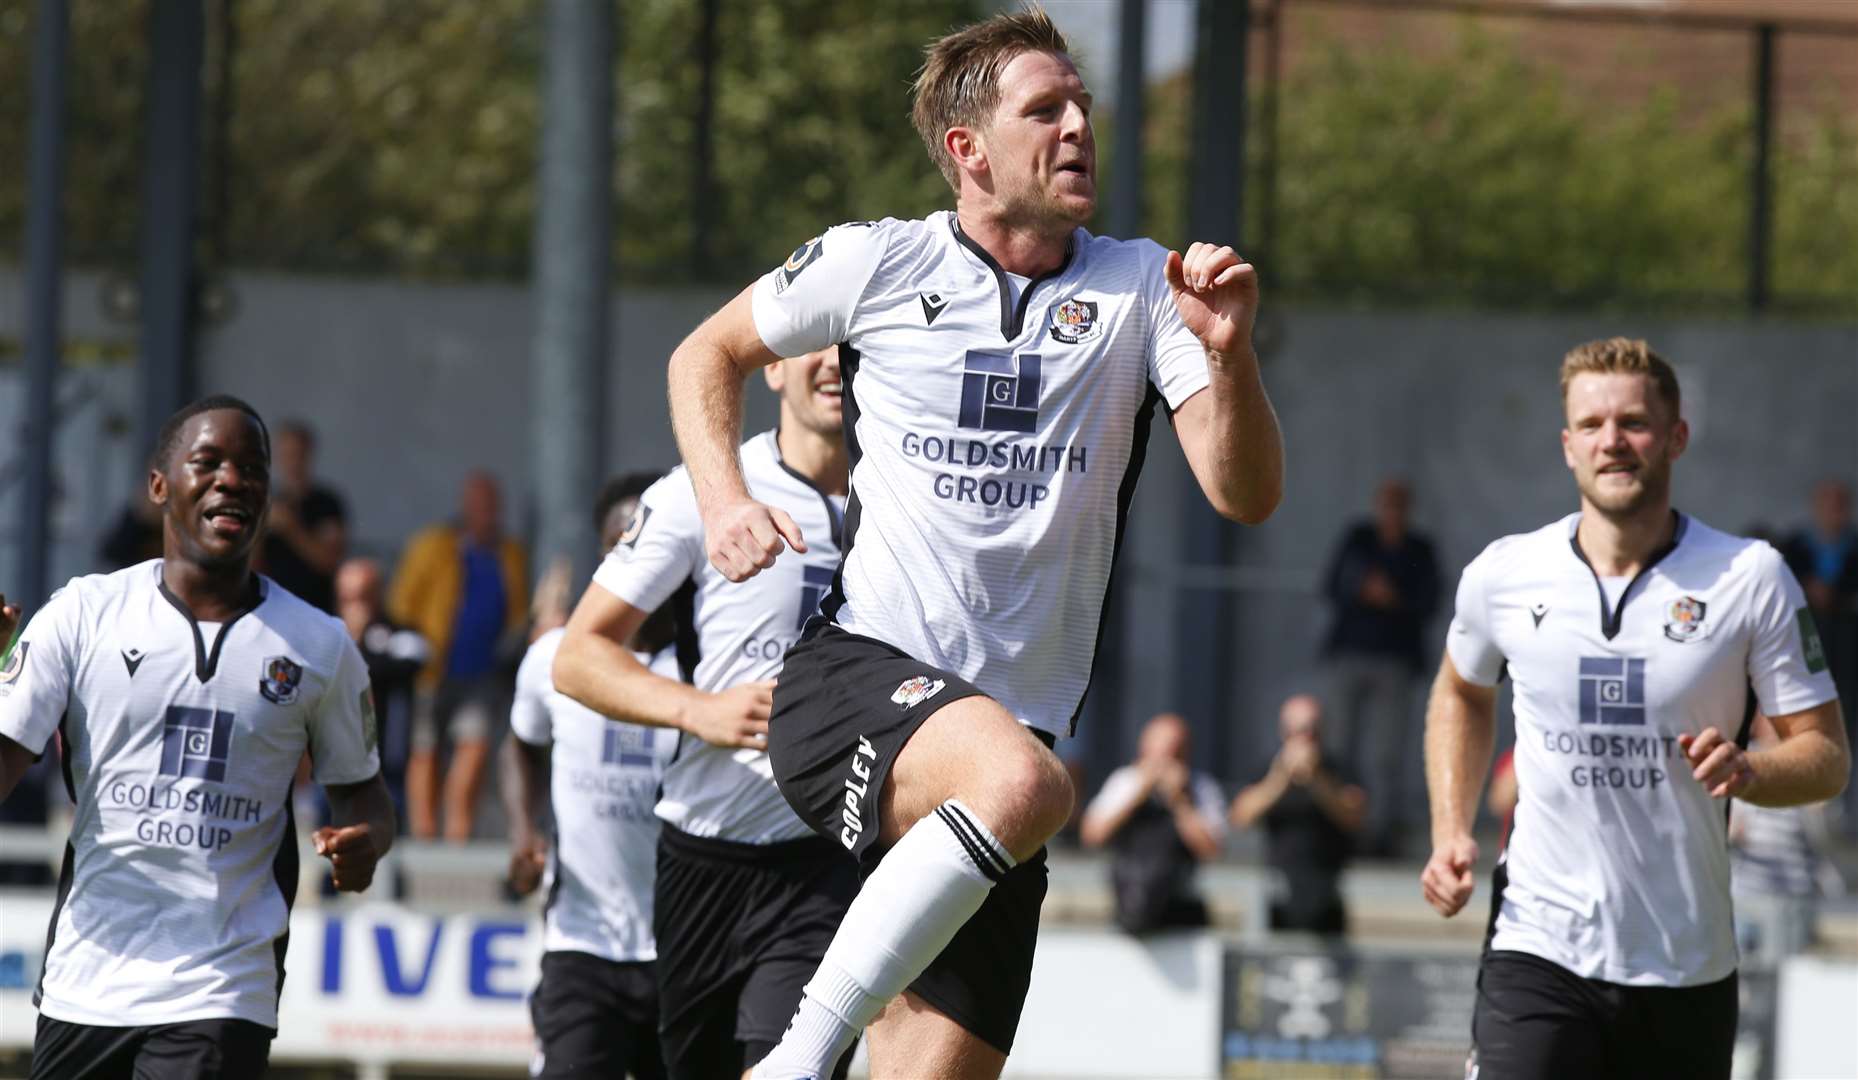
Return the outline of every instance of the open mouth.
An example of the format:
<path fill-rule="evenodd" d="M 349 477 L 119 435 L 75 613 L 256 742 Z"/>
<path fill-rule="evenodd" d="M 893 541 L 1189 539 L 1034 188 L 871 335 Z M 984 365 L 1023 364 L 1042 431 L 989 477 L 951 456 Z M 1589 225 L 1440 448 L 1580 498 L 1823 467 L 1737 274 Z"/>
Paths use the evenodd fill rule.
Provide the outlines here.
<path fill-rule="evenodd" d="M 818 394 L 836 401 L 842 397 L 842 381 L 836 381 L 824 382 L 816 385 L 815 390 Z"/>
<path fill-rule="evenodd" d="M 221 536 L 234 537 L 245 534 L 252 526 L 255 520 L 254 515 L 247 509 L 239 506 L 223 505 L 210 508 L 203 513 L 203 517 L 213 531 Z"/>
<path fill-rule="evenodd" d="M 1635 475 L 1639 470 L 1638 465 L 1627 463 L 1615 463 L 1602 467 L 1599 471 L 1599 476 L 1619 476 L 1630 477 Z"/>

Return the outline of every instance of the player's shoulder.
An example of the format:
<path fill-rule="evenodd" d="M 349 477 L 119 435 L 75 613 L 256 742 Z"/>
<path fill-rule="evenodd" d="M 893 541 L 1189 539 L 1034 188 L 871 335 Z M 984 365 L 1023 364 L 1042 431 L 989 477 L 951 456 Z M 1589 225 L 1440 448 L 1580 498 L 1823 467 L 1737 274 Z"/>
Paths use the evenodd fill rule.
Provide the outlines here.
<path fill-rule="evenodd" d="M 553 658 L 558 652 L 567 632 L 565 626 L 550 629 L 538 637 L 530 644 L 523 657 L 522 666 L 526 668 L 533 664 L 539 665 L 552 664 Z"/>
<path fill-rule="evenodd" d="M 1492 540 L 1464 569 L 1466 578 L 1483 577 L 1499 581 L 1516 580 L 1520 572 L 1541 567 L 1544 557 L 1572 550 L 1569 539 L 1579 514 L 1570 514 L 1530 531 L 1505 535 Z"/>
<path fill-rule="evenodd" d="M 121 609 L 139 595 L 159 591 L 162 559 L 156 558 L 114 571 L 75 576 L 51 594 L 42 610 L 59 619 L 102 625 L 113 622 Z"/>
<path fill-rule="evenodd" d="M 265 597 L 252 614 L 271 631 L 305 652 L 332 659 L 353 646 L 345 625 L 336 617 L 319 609 L 268 577 L 262 577 Z"/>
<path fill-rule="evenodd" d="M 1705 560 L 1736 573 L 1759 578 L 1786 572 L 1785 560 L 1779 551 L 1766 540 L 1734 534 L 1711 526 L 1695 518 L 1686 516 L 1682 522 L 1684 532 L 1680 540 L 1681 546 L 1691 557 Z"/>

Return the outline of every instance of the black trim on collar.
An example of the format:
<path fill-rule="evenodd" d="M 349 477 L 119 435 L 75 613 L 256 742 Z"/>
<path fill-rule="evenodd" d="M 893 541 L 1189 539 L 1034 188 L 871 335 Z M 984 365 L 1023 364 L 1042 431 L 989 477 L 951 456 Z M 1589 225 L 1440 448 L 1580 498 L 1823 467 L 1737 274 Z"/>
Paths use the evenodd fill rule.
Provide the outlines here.
<path fill-rule="evenodd" d="M 843 530 L 843 515 L 839 508 L 834 504 L 830 495 L 811 479 L 786 463 L 779 444 L 780 428 L 778 422 L 774 432 L 774 455 L 777 463 L 782 470 L 818 495 L 826 511 L 831 536 L 835 549 L 840 547 Z"/>
<path fill-rule="evenodd" d="M 1637 583 L 1666 557 L 1676 550 L 1687 531 L 1688 520 L 1674 509 L 1675 526 L 1671 540 L 1652 554 L 1623 590 L 1616 606 L 1610 605 L 1600 577 L 1581 547 L 1578 538 L 1578 520 L 1569 537 L 1570 545 L 1575 555 L 1589 570 L 1593 576 L 1600 599 L 1601 627 L 1604 637 L 1610 641 L 1620 632 L 1624 609 Z"/>
<path fill-rule="evenodd" d="M 197 619 L 187 604 L 170 590 L 157 568 L 158 591 L 187 621 L 192 631 L 196 658 L 196 676 L 202 684 L 214 678 L 226 635 L 238 620 L 264 602 L 268 592 L 261 576 L 254 575 L 258 595 L 252 605 L 236 612 L 220 626 L 209 653 Z"/>
<path fill-rule="evenodd" d="M 1033 293 L 1039 285 L 1064 273 L 1070 266 L 1076 250 L 1075 230 L 1068 240 L 1064 259 L 1056 268 L 1030 280 L 1019 296 L 1018 303 L 1014 303 L 1011 283 L 1007 273 L 991 255 L 960 228 L 958 218 L 951 215 L 949 220 L 953 234 L 958 241 L 985 264 L 995 277 L 1001 301 L 1001 330 L 1004 338 L 1011 340 L 1017 338 L 1022 331 L 1025 316 Z"/>

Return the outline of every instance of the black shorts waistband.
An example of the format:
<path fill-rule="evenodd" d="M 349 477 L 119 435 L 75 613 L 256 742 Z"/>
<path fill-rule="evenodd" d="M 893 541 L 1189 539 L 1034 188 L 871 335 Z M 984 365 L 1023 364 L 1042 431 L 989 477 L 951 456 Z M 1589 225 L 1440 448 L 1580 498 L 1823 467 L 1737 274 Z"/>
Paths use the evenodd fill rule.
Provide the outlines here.
<path fill-rule="evenodd" d="M 811 861 L 846 857 L 844 849 L 817 835 L 764 844 L 754 844 L 693 835 L 661 822 L 660 843 L 680 856 L 754 865 Z"/>

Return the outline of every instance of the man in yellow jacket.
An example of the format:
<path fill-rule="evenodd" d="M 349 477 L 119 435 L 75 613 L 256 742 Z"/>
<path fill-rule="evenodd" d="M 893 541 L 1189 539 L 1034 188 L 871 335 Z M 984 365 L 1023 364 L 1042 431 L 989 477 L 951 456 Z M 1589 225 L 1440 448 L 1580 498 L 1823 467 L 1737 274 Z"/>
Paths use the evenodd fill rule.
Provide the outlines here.
<path fill-rule="evenodd" d="M 438 744 L 442 731 L 452 738 L 452 757 L 443 785 L 444 837 L 458 843 L 470 838 L 489 753 L 489 740 L 494 718 L 504 713 L 509 681 L 506 659 L 520 654 L 527 614 L 527 556 L 521 543 L 502 532 L 499 484 L 491 474 L 478 469 L 465 477 L 458 519 L 426 528 L 409 540 L 396 573 L 389 604 L 391 618 L 422 633 L 432 644 L 432 658 L 420 677 L 422 707 L 417 710 L 406 776 L 408 827 L 413 836 L 427 840 L 439 834 Z"/>

